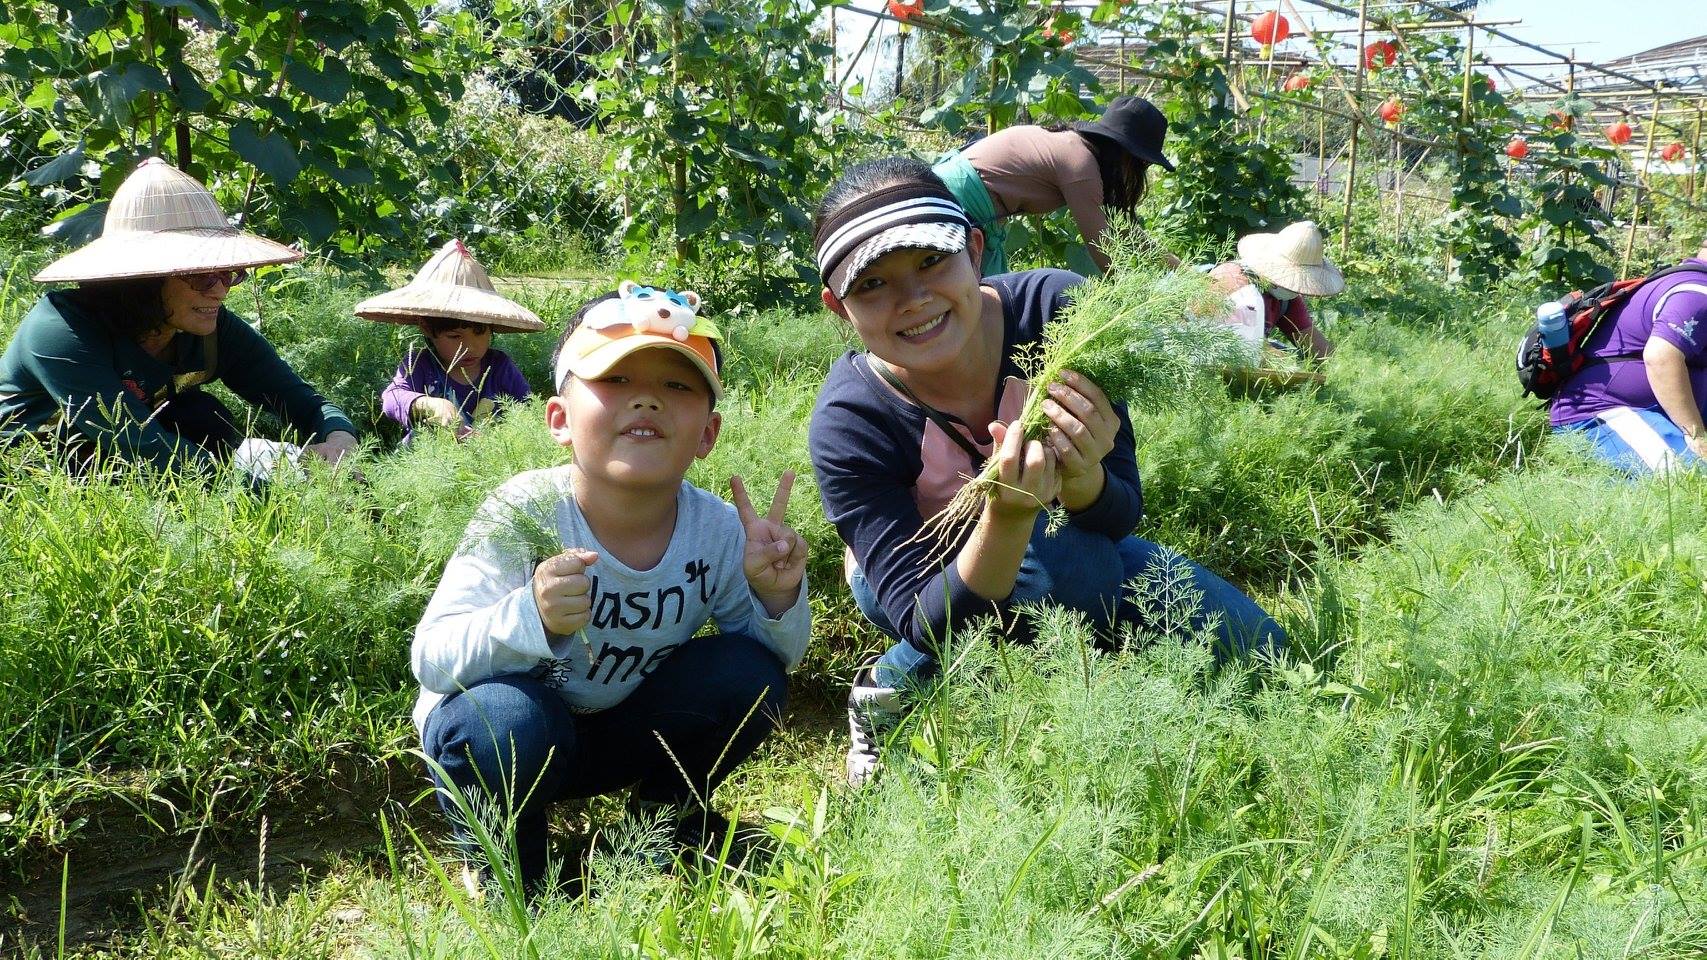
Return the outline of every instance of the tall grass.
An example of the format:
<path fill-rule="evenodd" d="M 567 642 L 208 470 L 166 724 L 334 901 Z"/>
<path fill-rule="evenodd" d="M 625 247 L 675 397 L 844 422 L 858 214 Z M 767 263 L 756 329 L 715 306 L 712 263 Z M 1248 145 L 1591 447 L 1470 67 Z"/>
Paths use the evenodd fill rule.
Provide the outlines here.
<path fill-rule="evenodd" d="M 1341 347 L 1327 365 L 1327 385 L 1238 397 L 1210 393 L 1169 408 L 1133 411 L 1146 504 L 1145 536 L 1169 544 L 1224 575 L 1265 593 L 1308 573 L 1316 555 L 1340 553 L 1383 536 L 1390 511 L 1422 498 L 1453 496 L 1515 466 L 1537 445 L 1545 422 L 1539 411 L 1519 397 L 1503 346 L 1473 346 L 1396 327 L 1346 326 L 1334 330 Z"/>
<path fill-rule="evenodd" d="M 146 956 L 598 956 L 1691 957 L 1707 946 L 1707 653 L 1700 634 L 1707 562 L 1707 478 L 1619 483 L 1564 449 L 1532 459 L 1540 421 L 1506 382 L 1504 318 L 1459 300 L 1450 326 L 1409 314 L 1387 325 L 1355 304 L 1327 321 L 1340 346 L 1324 388 L 1229 397 L 1210 393 L 1176 409 L 1135 411 L 1148 510 L 1144 533 L 1262 589 L 1289 625 L 1296 659 L 1259 672 L 1216 673 L 1199 643 L 1159 642 L 1118 654 L 1097 653 L 1072 618 L 1045 612 L 1036 648 L 1006 647 L 989 631 L 959 637 L 954 676 L 895 738 L 876 790 L 849 794 L 834 786 L 834 733 L 791 729 L 724 787 L 724 800 L 772 831 L 770 857 L 664 875 L 639 855 L 646 831 L 599 807 L 583 893 L 520 915 L 464 902 L 436 879 L 437 846 L 409 837 L 415 793 L 393 797 L 391 858 L 336 868 L 331 879 L 287 894 L 243 878 L 202 879 L 148 905 L 148 929 L 118 952 Z M 475 505 L 507 476 L 563 459 L 527 405 L 467 444 L 429 435 L 407 452 L 370 456 L 365 487 L 319 473 L 251 497 L 230 477 L 203 488 L 133 473 L 81 481 L 33 468 L 18 450 L 0 453 L 0 630 L 9 668 L 0 672 L 0 852 L 18 866 L 70 847 L 120 799 L 150 814 L 161 830 L 277 809 L 353 769 L 410 758 L 408 634 Z M 760 485 L 805 462 L 804 427 L 818 380 L 847 337 L 822 315 L 733 317 L 725 435 L 694 481 L 719 490 L 733 471 Z M 876 639 L 847 617 L 835 535 L 803 494 L 789 515 L 813 547 L 812 586 L 827 612 L 808 672 L 833 676 Z M 267 335 L 306 358 L 317 304 L 358 298 L 330 280 L 265 316 Z"/>
<path fill-rule="evenodd" d="M 12 586 L 0 619 L 17 667 L 0 678 L 10 744 L 0 769 L 0 801 L 13 816 L 0 825 L 0 847 L 15 850 L 32 841 L 66 842 L 80 821 L 78 801 L 117 796 L 151 812 L 163 829 L 196 821 L 213 805 L 239 813 L 323 780 L 339 756 L 365 764 L 410 740 L 403 718 L 411 684 L 404 665 L 413 622 L 475 507 L 506 477 L 564 458 L 541 429 L 538 407 L 526 406 L 467 444 L 428 434 L 410 451 L 370 459 L 366 489 L 318 475 L 255 499 L 130 473 L 103 482 L 75 482 L 7 460 L 8 511 L 0 519 L 0 567 Z M 1349 330 L 1328 390 L 1234 398 L 1209 393 L 1180 410 L 1136 412 L 1149 515 L 1143 532 L 1267 593 L 1300 576 L 1316 550 L 1340 551 L 1381 533 L 1385 510 L 1440 490 L 1449 493 L 1510 463 L 1511 402 L 1500 390 L 1453 375 L 1494 366 L 1489 356 L 1421 333 Z M 732 472 L 761 485 L 793 467 L 808 486 L 792 499 L 789 521 L 809 539 L 821 636 L 806 671 L 829 686 L 876 637 L 853 611 L 840 582 L 840 545 L 811 495 L 804 428 L 822 373 L 852 337 L 826 315 L 771 312 L 724 318 L 730 339 L 724 436 L 690 479 L 722 493 Z M 347 307 L 366 292 L 335 276 L 305 269 L 261 292 L 261 329 L 323 389 L 374 396 L 389 373 L 397 328 L 349 318 Z M 543 332 L 520 340 L 546 351 L 553 337 Z"/>
<path fill-rule="evenodd" d="M 1698 630 L 1707 564 L 1707 476 L 1623 485 L 1564 453 L 1449 504 L 1425 501 L 1394 522 L 1391 542 L 1355 560 L 1323 561 L 1320 585 L 1336 583 L 1346 614 L 1317 632 L 1295 617 L 1300 657 L 1268 667 L 1219 673 L 1201 640 L 1164 640 L 1104 654 L 1072 615 L 1041 611 L 1036 646 L 1010 647 L 988 629 L 957 637 L 949 677 L 891 740 L 885 774 L 865 792 L 835 790 L 824 770 L 802 764 L 790 785 L 753 798 L 773 836 L 769 857 L 662 874 L 635 854 L 645 837 L 620 828 L 585 861 L 586 894 L 544 901 L 522 921 L 502 903 L 476 909 L 441 888 L 430 847 L 329 895 L 358 904 L 366 920 L 345 934 L 371 956 L 602 956 L 819 957 L 1697 957 L 1707 945 L 1707 700 L 1699 683 L 1707 658 Z M 251 890 L 226 895 L 241 907 L 231 929 L 290 914 Z"/>

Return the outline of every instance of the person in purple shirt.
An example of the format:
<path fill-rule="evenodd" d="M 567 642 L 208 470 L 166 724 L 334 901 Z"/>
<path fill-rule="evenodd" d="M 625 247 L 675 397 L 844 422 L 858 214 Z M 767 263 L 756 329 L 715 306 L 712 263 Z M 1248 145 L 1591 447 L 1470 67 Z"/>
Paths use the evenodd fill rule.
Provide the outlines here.
<path fill-rule="evenodd" d="M 1683 265 L 1694 268 L 1644 284 L 1617 308 L 1584 343 L 1591 362 L 1561 386 L 1551 405 L 1550 420 L 1555 432 L 1583 432 L 1597 455 L 1625 471 L 1639 475 L 1701 464 L 1707 457 L 1707 434 L 1703 414 L 1707 400 L 1707 244 Z"/>
<path fill-rule="evenodd" d="M 382 394 L 382 413 L 406 427 L 405 444 L 413 437 L 415 427 L 423 424 L 455 430 L 459 440 L 472 433 L 477 423 L 499 414 L 505 404 L 527 399 L 531 389 L 514 361 L 504 352 L 490 349 L 494 331 L 533 332 L 545 326 L 534 313 L 498 294 L 487 273 L 459 239 L 447 243 L 406 286 L 363 301 L 354 308 L 355 314 L 367 319 L 418 326 L 428 342 L 428 349 L 411 348 Z"/>

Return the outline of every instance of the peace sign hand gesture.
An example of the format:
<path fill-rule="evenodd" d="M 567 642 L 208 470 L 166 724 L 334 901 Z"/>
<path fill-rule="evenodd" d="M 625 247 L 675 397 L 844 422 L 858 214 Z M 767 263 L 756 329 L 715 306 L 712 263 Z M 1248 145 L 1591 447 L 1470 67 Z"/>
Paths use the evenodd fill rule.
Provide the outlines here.
<path fill-rule="evenodd" d="M 745 532 L 744 570 L 750 587 L 763 603 L 770 617 L 776 618 L 794 605 L 804 573 L 808 551 L 801 537 L 784 522 L 787 504 L 795 477 L 794 471 L 784 471 L 767 515 L 760 515 L 753 506 L 740 476 L 730 476 L 731 496 Z"/>

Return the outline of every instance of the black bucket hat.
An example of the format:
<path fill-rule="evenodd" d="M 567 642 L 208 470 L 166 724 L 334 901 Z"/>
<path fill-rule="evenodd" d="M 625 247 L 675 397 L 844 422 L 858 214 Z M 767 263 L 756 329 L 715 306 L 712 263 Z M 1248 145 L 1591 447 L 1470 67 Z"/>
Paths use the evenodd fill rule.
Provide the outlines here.
<path fill-rule="evenodd" d="M 1161 152 L 1166 135 L 1167 120 L 1161 111 L 1146 99 L 1134 96 L 1120 96 L 1111 101 L 1097 121 L 1081 121 L 1074 124 L 1076 131 L 1101 137 L 1113 142 L 1140 159 L 1157 164 L 1171 173 L 1176 168 Z"/>

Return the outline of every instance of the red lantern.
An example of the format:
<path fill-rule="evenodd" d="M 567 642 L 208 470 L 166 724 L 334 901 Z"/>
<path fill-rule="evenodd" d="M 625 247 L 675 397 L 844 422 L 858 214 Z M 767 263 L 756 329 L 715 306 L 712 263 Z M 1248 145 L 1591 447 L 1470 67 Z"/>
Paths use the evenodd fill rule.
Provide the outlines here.
<path fill-rule="evenodd" d="M 1685 152 L 1685 148 L 1683 144 L 1679 142 L 1673 142 L 1664 148 L 1661 154 L 1663 160 L 1670 162 L 1676 162 L 1684 156 Z"/>
<path fill-rule="evenodd" d="M 1570 131 L 1574 126 L 1574 117 L 1570 114 L 1562 110 L 1553 110 L 1550 115 L 1552 121 L 1551 126 L 1557 130 Z"/>
<path fill-rule="evenodd" d="M 1521 160 L 1529 154 L 1529 148 L 1526 139 L 1520 136 L 1512 138 L 1505 147 L 1506 156 L 1514 160 Z"/>
<path fill-rule="evenodd" d="M 1308 89 L 1311 85 L 1311 81 L 1308 75 L 1301 73 L 1290 76 L 1283 85 L 1283 91 L 1290 93 L 1301 92 Z"/>
<path fill-rule="evenodd" d="M 1629 142 L 1633 135 L 1633 130 L 1627 122 L 1619 121 L 1605 128 L 1605 134 L 1608 140 L 1615 145 L 1623 145 Z"/>
<path fill-rule="evenodd" d="M 1378 114 L 1389 127 L 1396 126 L 1405 111 L 1404 105 L 1395 97 L 1385 102 L 1379 107 Z"/>
<path fill-rule="evenodd" d="M 1252 24 L 1250 35 L 1262 45 L 1261 56 L 1265 59 L 1272 58 L 1273 46 L 1284 41 L 1290 36 L 1290 25 L 1288 20 L 1277 12 L 1271 11 L 1258 16 Z"/>
<path fill-rule="evenodd" d="M 911 19 L 924 16 L 924 0 L 888 0 L 887 7 L 890 14 L 900 21 L 905 22 Z"/>
<path fill-rule="evenodd" d="M 1381 40 L 1368 44 L 1364 49 L 1364 59 L 1365 65 L 1369 70 L 1378 71 L 1384 67 L 1390 67 L 1396 62 L 1397 46 L 1393 41 Z"/>
<path fill-rule="evenodd" d="M 1074 38 L 1074 34 L 1070 31 L 1064 28 L 1047 27 L 1041 32 L 1046 41 L 1052 41 L 1060 44 L 1064 46 L 1071 43 Z"/>

